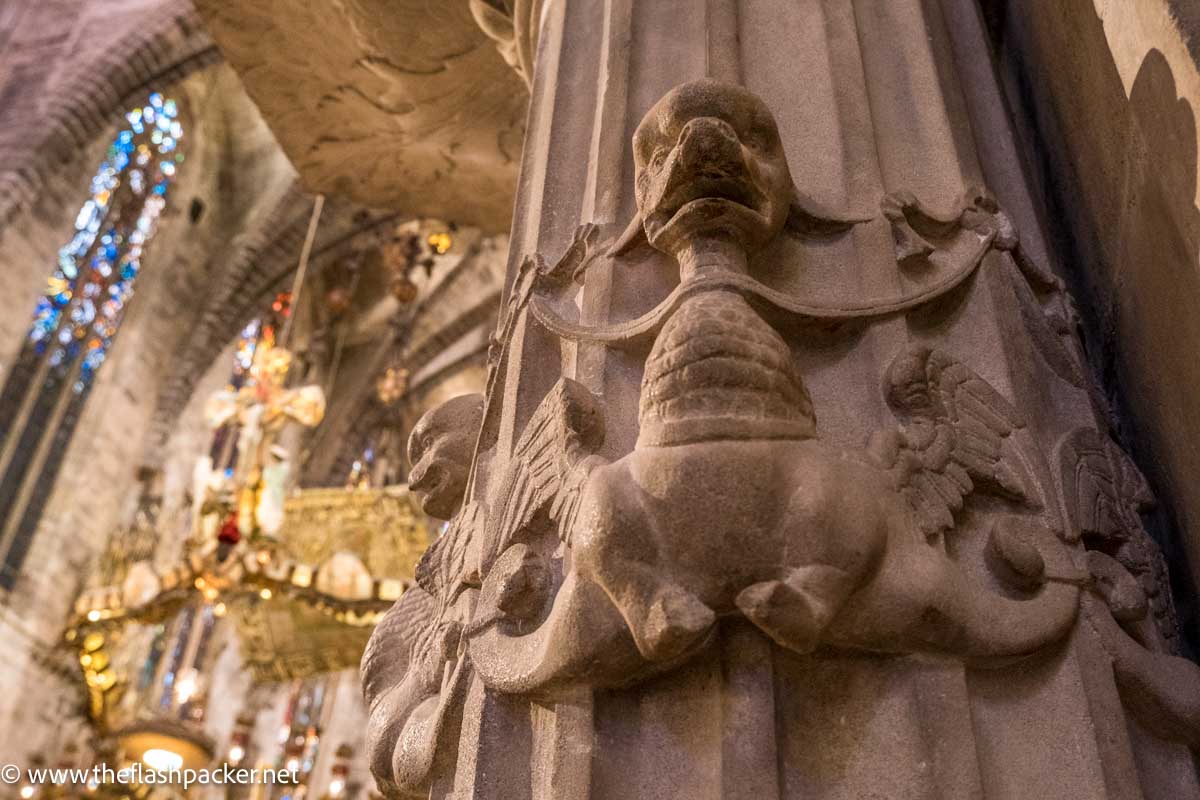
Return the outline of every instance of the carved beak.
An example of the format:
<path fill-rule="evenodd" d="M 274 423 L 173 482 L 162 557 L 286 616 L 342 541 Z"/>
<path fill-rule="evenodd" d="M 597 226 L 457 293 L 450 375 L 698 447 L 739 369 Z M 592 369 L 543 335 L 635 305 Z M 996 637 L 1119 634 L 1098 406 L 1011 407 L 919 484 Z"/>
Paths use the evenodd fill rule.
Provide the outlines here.
<path fill-rule="evenodd" d="M 735 130 L 722 120 L 705 117 L 691 120 L 684 127 L 677 142 L 643 200 L 643 213 L 650 208 L 653 214 L 669 218 L 692 201 L 703 199 L 722 199 L 759 211 L 765 199 L 755 181 L 743 155 L 741 142 Z"/>
<path fill-rule="evenodd" d="M 653 180 L 654 184 L 641 200 L 639 211 L 608 251 L 609 256 L 625 255 L 647 239 L 644 227 L 645 209 L 670 216 L 692 200 L 710 197 L 730 200 L 756 210 L 763 198 L 754 183 L 742 155 L 741 145 L 736 132 L 722 120 L 704 117 L 691 120 L 685 126 L 660 172 Z"/>
<path fill-rule="evenodd" d="M 424 464 L 418 464 L 418 468 L 410 472 L 409 490 L 420 495 L 425 499 L 437 492 L 444 480 L 445 472 L 436 460 L 431 459 Z"/>

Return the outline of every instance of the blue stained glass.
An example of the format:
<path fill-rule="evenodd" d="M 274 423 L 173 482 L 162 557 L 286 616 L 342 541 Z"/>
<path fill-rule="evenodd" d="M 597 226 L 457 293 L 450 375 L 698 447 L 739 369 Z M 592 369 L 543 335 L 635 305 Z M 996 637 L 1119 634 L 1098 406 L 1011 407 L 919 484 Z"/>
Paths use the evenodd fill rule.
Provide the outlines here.
<path fill-rule="evenodd" d="M 71 319 L 74 323 L 85 325 L 91 323 L 95 317 L 95 308 L 93 303 L 89 300 L 84 299 L 71 313 Z"/>
<path fill-rule="evenodd" d="M 144 193 L 151 185 L 145 172 L 133 170 L 124 178 L 133 161 L 147 165 L 153 156 L 150 140 L 169 141 L 172 148 L 183 131 L 180 123 L 172 120 L 179 113 L 176 104 L 155 93 L 146 107 L 131 110 L 125 117 L 128 127 L 117 134 L 106 158 L 89 181 L 90 197 L 83 203 L 75 219 L 76 233 L 58 253 L 54 272 L 49 280 L 50 291 L 38 300 L 28 333 L 31 350 L 38 358 L 46 357 L 49 366 L 68 376 L 73 364 L 77 364 L 78 376 L 69 386 L 77 394 L 84 394 L 92 384 L 134 290 L 144 243 L 149 239 L 165 206 L 164 197 L 177 170 L 172 160 L 161 162 L 151 196 Z M 130 191 L 123 195 L 118 191 L 127 179 Z M 141 202 L 141 208 L 129 209 L 122 204 Z M 92 252 L 99 236 L 99 246 Z"/>
<path fill-rule="evenodd" d="M 174 150 L 176 146 L 175 138 L 169 137 L 165 137 L 158 148 L 160 153 L 168 153 Z"/>
<path fill-rule="evenodd" d="M 98 213 L 94 200 L 87 200 L 76 217 L 75 226 L 77 230 L 82 230 L 87 228 L 93 219 Z"/>

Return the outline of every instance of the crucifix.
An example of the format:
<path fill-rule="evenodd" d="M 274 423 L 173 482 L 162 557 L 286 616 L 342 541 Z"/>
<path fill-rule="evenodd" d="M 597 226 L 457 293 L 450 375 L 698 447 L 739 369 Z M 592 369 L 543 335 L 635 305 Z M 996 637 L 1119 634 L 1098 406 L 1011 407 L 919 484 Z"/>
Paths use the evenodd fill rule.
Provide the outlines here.
<path fill-rule="evenodd" d="M 237 425 L 237 453 L 229 487 L 235 495 L 237 532 L 242 535 L 260 534 L 269 536 L 278 532 L 283 520 L 283 500 L 290 468 L 287 452 L 279 443 L 280 436 L 290 423 L 312 428 L 322 420 L 325 408 L 324 392 L 318 384 L 285 389 L 286 378 L 294 356 L 286 349 L 264 342 L 256 350 L 248 382 L 237 390 L 227 389 L 215 393 L 206 404 L 205 417 L 213 429 Z"/>

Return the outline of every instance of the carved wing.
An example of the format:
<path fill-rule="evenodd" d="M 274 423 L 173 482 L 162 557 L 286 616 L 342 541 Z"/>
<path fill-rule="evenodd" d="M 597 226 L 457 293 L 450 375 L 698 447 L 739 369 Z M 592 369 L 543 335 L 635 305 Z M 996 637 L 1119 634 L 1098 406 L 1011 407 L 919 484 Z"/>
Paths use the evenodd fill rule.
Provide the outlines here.
<path fill-rule="evenodd" d="M 482 525 L 485 510 L 477 503 L 472 502 L 464 505 L 443 533 L 434 540 L 418 562 L 414 576 L 417 583 L 424 591 L 438 599 L 443 607 L 449 606 L 457 596 L 462 585 L 477 585 L 479 581 L 476 568 L 468 562 L 475 533 Z"/>
<path fill-rule="evenodd" d="M 365 699 L 369 709 L 389 690 L 400 683 L 412 664 L 423 650 L 430 646 L 437 618 L 437 605 L 435 600 L 418 586 L 406 591 L 384 615 L 373 631 L 364 652 L 360 665 L 360 675 Z"/>
<path fill-rule="evenodd" d="M 528 423 L 511 457 L 507 471 L 500 485 L 481 555 L 483 571 L 527 529 L 541 511 L 547 510 L 551 521 L 555 522 L 561 538 L 568 537 L 587 475 L 600 461 L 594 454 L 604 440 L 603 418 L 598 403 L 585 386 L 563 377 L 546 396 Z"/>
<path fill-rule="evenodd" d="M 1021 453 L 1009 437 L 1024 425 L 1015 409 L 987 382 L 963 364 L 939 351 L 916 347 L 898 356 L 888 369 L 885 388 L 888 404 L 904 425 L 872 436 L 869 449 L 877 465 L 889 474 L 893 485 L 914 509 L 920 527 L 928 537 L 935 537 L 955 526 L 954 514 L 962 509 L 965 499 L 978 489 L 991 491 L 1033 508 L 1041 508 L 1041 494 Z"/>

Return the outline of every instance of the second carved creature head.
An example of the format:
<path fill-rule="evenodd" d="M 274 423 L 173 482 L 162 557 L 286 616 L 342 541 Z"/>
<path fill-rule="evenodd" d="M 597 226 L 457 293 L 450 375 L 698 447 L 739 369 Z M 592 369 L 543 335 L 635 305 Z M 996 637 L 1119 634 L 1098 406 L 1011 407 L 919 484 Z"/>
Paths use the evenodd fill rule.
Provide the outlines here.
<path fill-rule="evenodd" d="M 474 394 L 456 397 L 425 413 L 413 428 L 408 443 L 408 455 L 412 467 L 409 477 L 409 489 L 420 497 L 424 513 L 439 519 L 448 520 L 456 514 L 461 506 L 467 483 L 475 443 L 482 421 L 483 395 Z"/>

